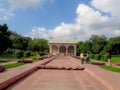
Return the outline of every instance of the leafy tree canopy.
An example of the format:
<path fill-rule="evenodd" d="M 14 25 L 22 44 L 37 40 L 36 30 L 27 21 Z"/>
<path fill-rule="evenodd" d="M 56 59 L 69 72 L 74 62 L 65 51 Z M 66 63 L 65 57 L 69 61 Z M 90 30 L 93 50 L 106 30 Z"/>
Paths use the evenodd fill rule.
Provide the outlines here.
<path fill-rule="evenodd" d="M 10 37 L 10 30 L 9 32 L 7 24 L 2 24 L 4 25 L 0 25 L 0 52 L 2 52 L 6 50 L 6 49 L 12 45 L 12 42 L 9 37 Z"/>
<path fill-rule="evenodd" d="M 15 49 L 26 50 L 27 50 L 29 40 L 26 38 L 22 36 L 15 36 L 17 37 L 13 38 L 13 46 Z"/>

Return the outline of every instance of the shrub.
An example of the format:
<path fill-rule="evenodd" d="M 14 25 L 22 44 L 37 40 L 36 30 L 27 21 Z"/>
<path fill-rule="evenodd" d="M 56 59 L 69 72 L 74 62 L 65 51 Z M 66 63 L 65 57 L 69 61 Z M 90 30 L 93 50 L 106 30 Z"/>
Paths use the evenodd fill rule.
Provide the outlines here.
<path fill-rule="evenodd" d="M 104 60 L 107 61 L 108 59 L 108 54 L 105 54 L 104 56 Z"/>
<path fill-rule="evenodd" d="M 100 60 L 100 55 L 99 54 L 95 54 L 95 58 L 96 60 Z"/>
<path fill-rule="evenodd" d="M 14 54 L 16 58 L 17 57 L 19 60 L 22 56 L 23 58 L 24 52 L 20 50 L 16 50 Z"/>
<path fill-rule="evenodd" d="M 106 58 L 106 56 L 104 56 L 108 53 L 105 51 L 101 51 L 99 55 L 100 55 L 100 60 L 105 60 Z"/>
<path fill-rule="evenodd" d="M 36 56 L 36 52 L 31 52 L 31 56 Z"/>
<path fill-rule="evenodd" d="M 95 54 L 90 54 L 90 58 L 93 59 L 95 58 Z"/>
<path fill-rule="evenodd" d="M 31 56 L 31 52 L 30 51 L 26 51 L 24 54 L 25 57 L 27 57 Z"/>
<path fill-rule="evenodd" d="M 40 52 L 40 56 L 44 56 L 46 54 L 44 52 Z"/>
<path fill-rule="evenodd" d="M 102 51 L 98 54 L 101 56 L 106 54 L 108 52 L 104 51 Z"/>
<path fill-rule="evenodd" d="M 104 60 L 104 55 L 101 55 L 100 58 L 100 60 Z"/>

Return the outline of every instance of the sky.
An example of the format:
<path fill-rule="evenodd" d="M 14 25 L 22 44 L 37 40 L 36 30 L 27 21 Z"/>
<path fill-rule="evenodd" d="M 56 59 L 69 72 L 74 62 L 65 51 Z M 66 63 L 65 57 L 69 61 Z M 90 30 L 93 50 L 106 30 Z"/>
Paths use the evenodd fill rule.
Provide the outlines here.
<path fill-rule="evenodd" d="M 11 31 L 14 31 L 21 35 L 26 36 L 28 36 L 32 38 L 44 38 L 50 40 L 50 39 L 57 40 L 74 40 L 81 41 L 87 40 L 89 39 L 91 35 L 104 35 L 108 38 L 114 37 L 116 36 L 120 36 L 120 9 L 119 11 L 120 0 L 0 0 L 0 24 L 2 24 L 6 23 Z"/>

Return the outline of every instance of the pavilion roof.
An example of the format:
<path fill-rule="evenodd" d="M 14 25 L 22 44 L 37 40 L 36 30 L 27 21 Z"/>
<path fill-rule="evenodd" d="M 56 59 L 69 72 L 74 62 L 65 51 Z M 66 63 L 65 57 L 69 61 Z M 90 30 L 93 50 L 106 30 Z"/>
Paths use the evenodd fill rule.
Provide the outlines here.
<path fill-rule="evenodd" d="M 62 43 L 63 44 L 76 44 L 78 42 L 74 41 L 49 41 L 50 44 L 57 44 L 55 43 L 60 44 Z"/>

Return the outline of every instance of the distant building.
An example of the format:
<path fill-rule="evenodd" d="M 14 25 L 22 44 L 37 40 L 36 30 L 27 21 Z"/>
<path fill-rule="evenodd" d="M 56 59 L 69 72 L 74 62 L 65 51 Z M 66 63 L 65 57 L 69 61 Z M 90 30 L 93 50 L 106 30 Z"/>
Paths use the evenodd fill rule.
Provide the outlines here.
<path fill-rule="evenodd" d="M 78 42 L 72 41 L 49 41 L 50 51 L 51 54 L 63 54 L 72 55 L 76 55 L 76 43 Z"/>

